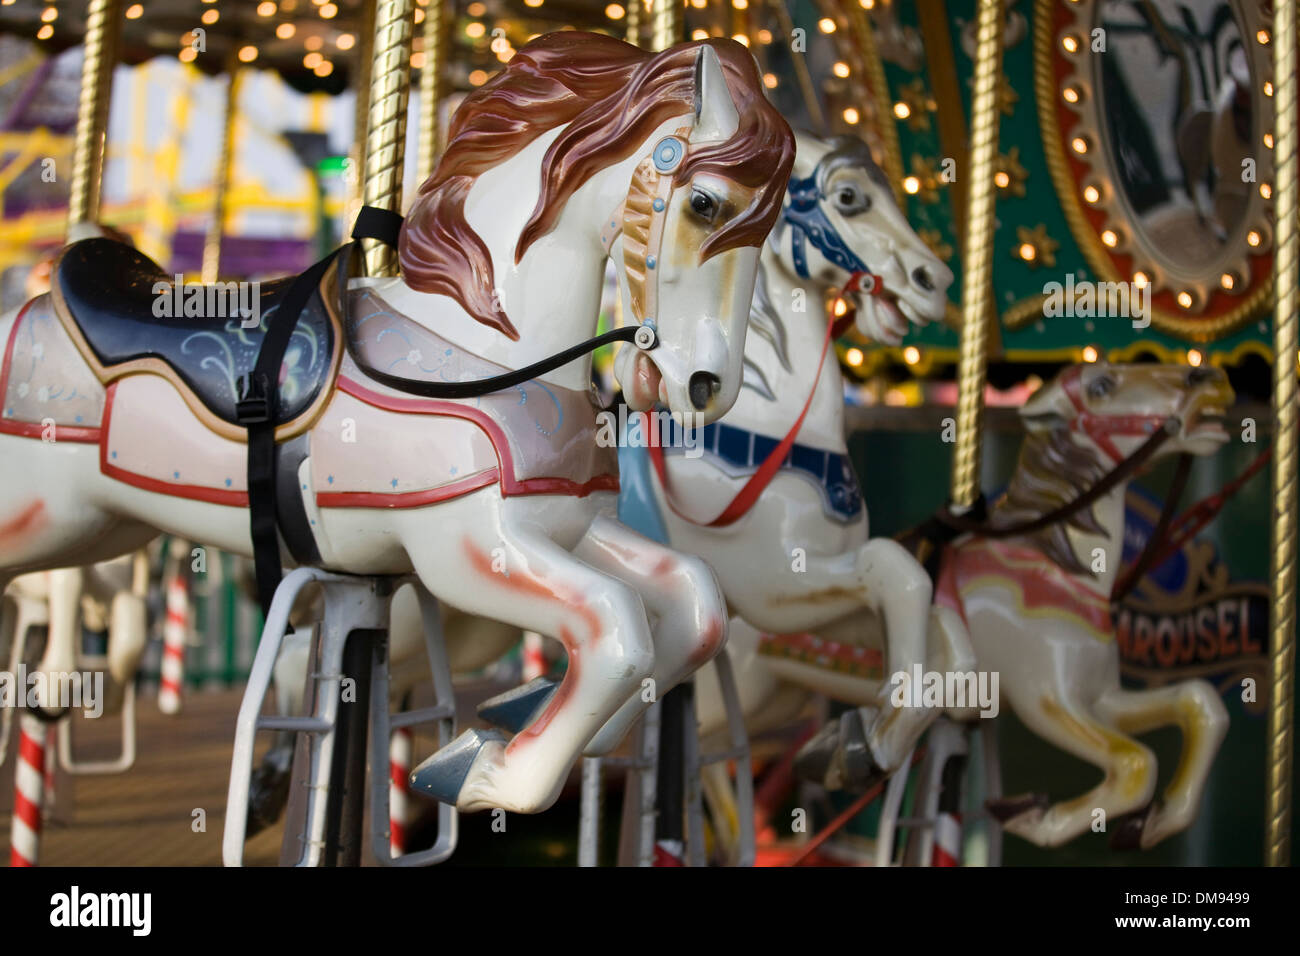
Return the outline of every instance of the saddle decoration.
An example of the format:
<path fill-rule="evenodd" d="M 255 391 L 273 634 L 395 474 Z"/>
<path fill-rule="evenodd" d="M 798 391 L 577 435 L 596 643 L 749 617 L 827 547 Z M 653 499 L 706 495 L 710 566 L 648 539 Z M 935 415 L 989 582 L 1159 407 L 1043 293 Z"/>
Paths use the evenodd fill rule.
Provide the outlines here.
<path fill-rule="evenodd" d="M 727 527 L 748 513 L 762 493 L 782 468 L 794 445 L 810 407 L 833 339 L 842 335 L 853 322 L 855 311 L 850 306 L 844 315 L 828 322 L 811 388 L 799 414 L 783 438 L 772 450 L 731 501 L 716 518 L 703 524 L 707 527 Z M 885 287 L 876 275 L 864 270 L 852 274 L 839 293 L 840 300 L 847 302 L 846 296 L 852 291 L 862 291 L 872 295 L 880 295 Z M 653 464 L 665 493 L 665 499 L 674 512 L 684 520 L 699 524 L 682 513 L 673 502 L 661 445 L 652 443 L 648 449 Z M 863 279 L 871 281 L 863 288 Z"/>

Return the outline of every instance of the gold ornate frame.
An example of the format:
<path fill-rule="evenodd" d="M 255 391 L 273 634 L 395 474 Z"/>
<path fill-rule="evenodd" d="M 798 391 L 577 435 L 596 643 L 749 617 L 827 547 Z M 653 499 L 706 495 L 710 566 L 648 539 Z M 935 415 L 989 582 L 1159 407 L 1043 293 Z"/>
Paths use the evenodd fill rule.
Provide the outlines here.
<path fill-rule="evenodd" d="M 1100 95 L 1096 95 L 1095 71 L 1087 65 L 1087 47 L 1099 0 L 1035 0 L 1033 49 L 1036 98 L 1046 161 L 1071 232 L 1098 279 L 1109 282 L 1130 282 L 1139 271 L 1152 282 L 1152 328 L 1197 343 L 1225 336 L 1267 311 L 1272 298 L 1272 205 L 1256 190 L 1242 222 L 1235 229 L 1230 251 L 1196 275 L 1160 256 L 1140 230 L 1132 229 L 1127 202 L 1117 191 L 1110 169 Z M 1252 83 L 1270 82 L 1271 70 L 1266 42 L 1258 40 L 1268 26 L 1253 3 L 1232 2 L 1245 41 L 1252 50 Z M 1272 107 L 1267 95 L 1256 98 L 1253 137 L 1272 130 Z M 1224 263 L 1234 266 L 1239 261 L 1246 264 L 1240 288 L 1230 292 L 1223 286 Z M 1259 184 L 1271 183 L 1272 159 L 1269 149 L 1261 147 L 1257 165 Z M 1037 310 L 1004 317 L 1008 328 L 1020 327 L 1040 316 Z M 1245 239 L 1250 232 L 1258 234 L 1258 245 L 1250 246 Z M 1068 154 L 1066 142 L 1082 144 Z M 1120 257 L 1133 264 L 1121 271 Z M 1071 53 L 1066 45 L 1072 38 L 1075 49 Z"/>

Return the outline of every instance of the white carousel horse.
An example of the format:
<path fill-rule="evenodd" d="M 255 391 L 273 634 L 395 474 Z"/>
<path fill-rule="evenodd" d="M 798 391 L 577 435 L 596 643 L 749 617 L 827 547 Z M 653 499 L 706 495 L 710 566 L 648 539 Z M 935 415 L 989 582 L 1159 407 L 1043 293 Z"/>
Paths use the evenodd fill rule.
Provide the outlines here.
<path fill-rule="evenodd" d="M 413 399 L 414 387 L 479 380 L 532 364 L 593 334 L 606 256 L 630 286 L 643 347 L 621 365 L 621 384 L 636 408 L 660 398 L 677 415 L 708 423 L 727 411 L 739 390 L 744 339 L 758 250 L 777 214 L 794 147 L 788 127 L 766 100 L 752 59 L 738 43 L 711 40 L 650 54 L 608 37 L 568 32 L 544 36 L 521 49 L 499 75 L 469 96 L 453 120 L 448 149 L 415 201 L 401 235 L 402 278 L 352 282 L 339 312 L 327 289 L 303 310 L 284 369 L 275 419 L 282 455 L 296 448 L 293 495 L 322 567 L 363 575 L 411 573 L 448 605 L 558 637 L 573 662 L 553 703 L 514 739 L 470 731 L 416 771 L 425 789 L 466 811 L 493 808 L 534 813 L 552 804 L 572 763 L 602 726 L 628 727 L 645 706 L 636 692 L 648 676 L 666 691 L 716 653 L 725 635 L 725 609 L 707 565 L 645 540 L 614 521 L 615 463 L 595 443 L 595 409 L 588 397 L 589 361 L 574 361 L 518 388 L 469 401 Z M 46 415 L 6 393 L 0 448 L 6 468 L 0 483 L 0 578 L 123 554 L 163 531 L 249 555 L 245 434 L 234 422 L 235 378 L 249 368 L 282 286 L 262 287 L 262 324 L 246 330 L 234 320 L 165 322 L 147 316 L 160 275 L 148 260 L 103 239 L 65 249 L 54 272 L 53 293 L 0 320 L 0 335 L 54 312 L 47 345 L 83 359 L 62 366 L 84 400 L 55 423 L 57 441 L 39 441 Z M 185 356 L 209 345 L 202 364 Z"/>
<path fill-rule="evenodd" d="M 1213 687 L 1203 680 L 1180 681 L 1156 690 L 1123 690 L 1109 602 L 1124 537 L 1124 481 L 1089 508 L 1032 536 L 1002 539 L 963 535 L 942 552 L 935 601 L 967 621 L 980 672 L 998 672 L 1001 697 L 1036 735 L 1105 771 L 1104 780 L 1085 795 L 1054 803 L 1043 793 L 1000 799 L 989 806 L 1007 830 L 1041 846 L 1059 846 L 1091 828 L 1097 809 L 1104 811 L 1113 846 L 1147 848 L 1188 827 L 1196 815 L 1210 767 L 1227 730 L 1227 712 Z M 1218 369 L 1152 365 L 1114 366 L 1100 364 L 1071 367 L 1035 394 L 1020 411 L 1029 432 L 1008 491 L 992 510 L 990 525 L 1013 524 L 1045 514 L 1076 499 L 1173 416 L 1179 427 L 1156 453 L 1211 455 L 1228 439 L 1221 420 L 1234 395 Z M 873 683 L 858 675 L 848 650 L 828 641 L 812 648 L 807 640 L 767 636 L 734 628 L 728 643 L 748 724 L 761 726 L 777 702 L 788 712 L 795 688 L 822 690 L 829 680 L 849 689 L 831 696 L 852 701 L 869 692 Z M 1161 798 L 1155 801 L 1156 761 L 1151 751 L 1131 735 L 1176 724 L 1185 737 L 1179 764 Z M 702 734 L 720 733 L 724 725 L 716 683 L 707 678 L 698 682 Z M 810 669 L 823 669 L 824 682 L 804 678 Z M 1106 555 L 1105 570 L 1094 572 L 1098 551 Z M 972 714 L 952 712 L 954 719 L 970 719 Z"/>

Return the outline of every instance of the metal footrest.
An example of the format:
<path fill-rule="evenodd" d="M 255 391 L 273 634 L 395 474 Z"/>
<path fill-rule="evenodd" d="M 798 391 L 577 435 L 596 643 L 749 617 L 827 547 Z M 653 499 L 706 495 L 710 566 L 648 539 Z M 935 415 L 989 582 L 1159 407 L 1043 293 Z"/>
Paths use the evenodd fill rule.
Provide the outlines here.
<path fill-rule="evenodd" d="M 442 644 L 438 604 L 414 579 L 346 576 L 311 568 L 299 568 L 287 575 L 277 588 L 251 669 L 237 720 L 223 842 L 223 862 L 228 866 L 242 866 L 256 732 L 265 730 L 288 731 L 306 736 L 305 805 L 301 830 L 285 836 L 287 853 L 297 866 L 321 866 L 327 844 L 327 806 L 339 724 L 344 652 L 350 636 L 361 630 L 370 642 L 370 774 L 372 846 L 381 865 L 424 866 L 445 860 L 454 851 L 458 831 L 454 807 L 440 809 L 438 842 L 430 850 L 393 858 L 389 845 L 388 756 L 391 727 L 438 721 L 441 744 L 455 737 L 455 717 L 450 674 Z M 408 582 L 416 585 L 420 598 L 426 643 L 438 703 L 432 709 L 389 715 L 388 625 L 390 599 L 398 587 Z M 275 665 L 288 627 L 289 615 L 301 591 L 312 583 L 322 586 L 325 610 L 318 634 L 315 671 L 309 674 L 311 716 L 262 715 L 265 700 L 272 687 Z"/>

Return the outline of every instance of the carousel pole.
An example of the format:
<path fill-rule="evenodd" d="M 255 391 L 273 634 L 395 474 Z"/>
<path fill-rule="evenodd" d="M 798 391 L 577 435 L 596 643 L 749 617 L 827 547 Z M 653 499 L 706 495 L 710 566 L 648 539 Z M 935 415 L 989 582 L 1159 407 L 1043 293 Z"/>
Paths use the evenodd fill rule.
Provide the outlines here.
<path fill-rule="evenodd" d="M 362 196 L 366 205 L 401 213 L 405 139 L 410 83 L 410 64 L 412 48 L 414 0 L 375 0 L 375 15 L 373 49 Z M 396 250 L 376 240 L 364 240 L 366 274 L 373 277 L 394 277 L 398 270 Z"/>
<path fill-rule="evenodd" d="M 426 8 L 422 34 L 424 43 L 424 63 L 420 80 L 420 120 L 417 162 L 417 181 L 422 184 L 432 173 L 443 147 L 439 122 L 439 110 L 445 95 L 445 85 L 443 78 L 447 48 L 449 9 L 450 0 L 431 0 Z"/>
<path fill-rule="evenodd" d="M 967 174 L 967 224 L 963 252 L 962 320 L 958 377 L 958 399 L 956 417 L 956 443 L 950 489 L 950 506 L 957 512 L 969 511 L 979 500 L 984 388 L 986 380 L 986 348 L 991 301 L 995 187 L 994 168 L 997 147 L 999 116 L 996 91 L 1002 56 L 1002 0 L 979 0 L 977 11 L 977 42 L 970 125 L 970 168 Z"/>
<path fill-rule="evenodd" d="M 72 180 L 70 186 L 68 222 L 69 232 L 82 223 L 94 223 L 99 217 L 105 139 L 118 34 L 122 17 L 119 0 L 89 0 L 80 93 L 74 142 Z"/>
<path fill-rule="evenodd" d="M 232 55 L 230 59 L 228 89 L 224 112 L 219 154 L 214 179 L 214 191 L 211 218 L 204 241 L 201 271 L 201 282 L 214 283 L 219 279 L 221 247 L 225 225 L 240 77 L 238 59 Z"/>
<path fill-rule="evenodd" d="M 1297 530 L 1297 284 L 1300 280 L 1297 227 L 1300 184 L 1297 180 L 1296 0 L 1275 0 L 1273 29 L 1276 187 L 1275 192 L 1276 251 L 1274 285 L 1275 306 L 1273 400 L 1276 445 L 1271 465 L 1274 499 L 1271 564 L 1273 587 L 1270 611 L 1272 678 L 1269 711 L 1269 752 L 1265 860 L 1268 866 L 1289 866 L 1293 748 Z"/>
<path fill-rule="evenodd" d="M 642 0 L 629 0 L 626 15 L 626 41 L 635 46 L 640 46 Z"/>
<path fill-rule="evenodd" d="M 355 93 L 353 144 L 350 152 L 350 167 L 347 181 L 346 221 L 348 225 L 345 232 L 351 228 L 361 204 L 362 166 L 365 154 L 374 44 L 374 5 L 368 2 L 363 5 L 356 49 L 354 89 Z"/>
<path fill-rule="evenodd" d="M 651 11 L 651 49 L 656 52 L 663 51 L 683 40 L 684 18 L 683 20 L 681 0 L 653 0 Z"/>

